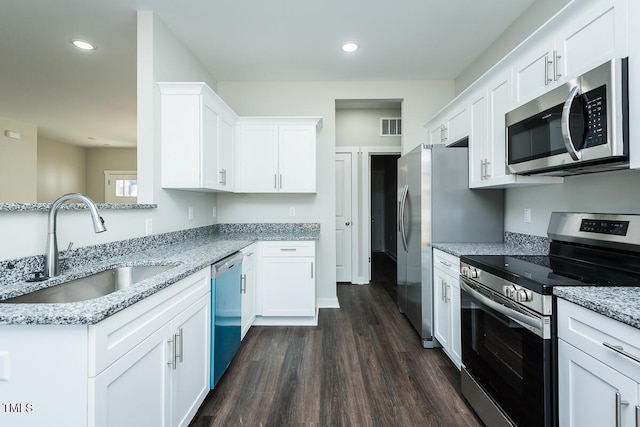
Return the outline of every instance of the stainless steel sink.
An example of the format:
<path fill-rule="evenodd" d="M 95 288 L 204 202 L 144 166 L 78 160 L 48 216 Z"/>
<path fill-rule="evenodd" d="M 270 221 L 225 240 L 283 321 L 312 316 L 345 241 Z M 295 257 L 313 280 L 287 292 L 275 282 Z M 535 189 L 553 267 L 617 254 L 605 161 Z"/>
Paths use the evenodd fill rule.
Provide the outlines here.
<path fill-rule="evenodd" d="M 63 303 L 83 301 L 107 295 L 118 290 L 124 289 L 134 284 L 173 268 L 173 265 L 156 265 L 150 266 L 117 267 L 47 288 L 42 289 L 26 294 L 1 301 L 0 303 Z"/>

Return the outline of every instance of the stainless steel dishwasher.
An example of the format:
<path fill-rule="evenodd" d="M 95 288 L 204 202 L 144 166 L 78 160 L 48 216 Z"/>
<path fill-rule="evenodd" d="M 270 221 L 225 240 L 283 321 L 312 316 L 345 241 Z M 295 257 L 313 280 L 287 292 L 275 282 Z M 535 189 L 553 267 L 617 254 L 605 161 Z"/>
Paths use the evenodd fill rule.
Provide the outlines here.
<path fill-rule="evenodd" d="M 241 278 L 243 253 L 237 252 L 212 265 L 211 279 L 211 306 L 212 310 L 211 317 L 213 323 L 211 329 L 211 365 L 210 388 L 213 389 L 227 369 L 240 346 L 241 340 Z"/>

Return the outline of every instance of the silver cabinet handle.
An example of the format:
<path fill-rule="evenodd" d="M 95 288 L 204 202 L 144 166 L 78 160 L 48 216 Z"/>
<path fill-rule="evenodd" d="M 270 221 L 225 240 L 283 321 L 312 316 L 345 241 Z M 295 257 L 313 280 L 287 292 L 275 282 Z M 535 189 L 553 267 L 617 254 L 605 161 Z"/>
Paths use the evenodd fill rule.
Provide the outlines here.
<path fill-rule="evenodd" d="M 558 72 L 559 68 L 559 60 L 563 57 L 556 52 L 558 51 L 554 51 L 554 59 L 553 64 L 554 80 L 557 81 L 561 76 L 562 78 L 562 74 Z"/>
<path fill-rule="evenodd" d="M 618 427 L 622 427 L 622 408 L 623 404 L 625 406 L 629 405 L 629 401 L 622 401 L 620 392 L 616 392 L 615 395 L 615 426 Z"/>
<path fill-rule="evenodd" d="M 293 252 L 297 250 L 296 248 L 280 248 L 280 251 L 286 251 Z"/>
<path fill-rule="evenodd" d="M 280 176 L 280 184 L 279 188 L 282 189 L 283 183 L 283 181 L 282 174 L 278 175 Z"/>
<path fill-rule="evenodd" d="M 246 274 L 242 274 L 241 277 L 241 288 L 240 293 L 242 294 L 246 294 Z"/>
<path fill-rule="evenodd" d="M 314 276 L 314 264 L 315 263 L 311 262 L 311 277 L 313 280 Z"/>
<path fill-rule="evenodd" d="M 452 265 L 452 264 L 443 260 L 439 260 L 440 263 L 448 267 L 451 267 Z"/>
<path fill-rule="evenodd" d="M 219 173 L 219 183 L 222 184 L 223 184 L 224 180 L 223 179 L 223 170 L 220 170 Z"/>
<path fill-rule="evenodd" d="M 635 409 L 636 427 L 640 427 L 640 406 L 638 405 L 636 405 Z"/>
<path fill-rule="evenodd" d="M 441 279 L 441 300 L 444 301 L 445 301 L 445 295 L 446 291 L 445 288 L 445 284 L 444 280 Z"/>
<path fill-rule="evenodd" d="M 571 90 L 568 97 L 565 102 L 563 108 L 561 118 L 561 128 L 564 145 L 571 158 L 575 161 L 581 159 L 581 151 L 576 150 L 571 137 L 570 130 L 570 118 L 571 106 L 575 97 L 579 95 L 580 87 L 575 85 Z"/>
<path fill-rule="evenodd" d="M 637 363 L 640 363 L 640 358 L 624 350 L 624 347 L 620 346 L 618 346 L 605 342 L 601 343 L 606 347 L 632 360 Z"/>
<path fill-rule="evenodd" d="M 178 334 L 176 334 L 176 339 L 180 338 L 179 339 L 180 344 L 179 345 L 179 353 L 177 356 L 178 359 L 181 364 L 183 361 L 183 343 L 184 339 L 183 332 L 183 328 L 180 328 Z"/>
<path fill-rule="evenodd" d="M 549 55 L 545 55 L 544 64 L 544 72 L 545 86 L 549 85 L 553 80 L 550 78 L 549 73 L 549 66 L 552 65 L 552 61 L 549 60 Z"/>
<path fill-rule="evenodd" d="M 279 188 L 277 186 L 277 174 L 274 174 L 274 189 L 275 189 Z"/>

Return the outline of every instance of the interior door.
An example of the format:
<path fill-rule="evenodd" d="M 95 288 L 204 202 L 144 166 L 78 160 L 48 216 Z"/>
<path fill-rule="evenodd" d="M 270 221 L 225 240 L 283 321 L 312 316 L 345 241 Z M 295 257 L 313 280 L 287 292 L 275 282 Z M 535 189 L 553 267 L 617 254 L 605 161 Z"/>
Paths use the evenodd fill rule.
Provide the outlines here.
<path fill-rule="evenodd" d="M 335 167 L 336 179 L 336 280 L 339 282 L 352 282 L 352 230 L 353 226 L 352 221 L 352 184 L 351 153 L 336 153 Z"/>
<path fill-rule="evenodd" d="M 373 171 L 371 175 L 371 251 L 376 252 L 383 252 L 385 249 L 384 242 L 385 238 L 384 227 L 385 220 L 384 215 L 384 182 L 385 176 L 383 171 Z"/>

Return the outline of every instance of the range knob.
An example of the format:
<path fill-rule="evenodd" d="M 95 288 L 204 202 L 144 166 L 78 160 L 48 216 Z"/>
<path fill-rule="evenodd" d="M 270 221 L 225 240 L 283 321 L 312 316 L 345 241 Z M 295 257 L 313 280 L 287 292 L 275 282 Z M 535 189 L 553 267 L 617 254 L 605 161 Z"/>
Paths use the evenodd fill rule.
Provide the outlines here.
<path fill-rule="evenodd" d="M 515 293 L 515 300 L 518 302 L 523 302 L 532 301 L 533 297 L 533 295 L 531 291 L 524 289 L 518 289 Z"/>
<path fill-rule="evenodd" d="M 477 269 L 473 267 L 469 267 L 466 271 L 465 273 L 466 277 L 471 278 L 477 278 L 479 277 L 479 273 Z"/>

